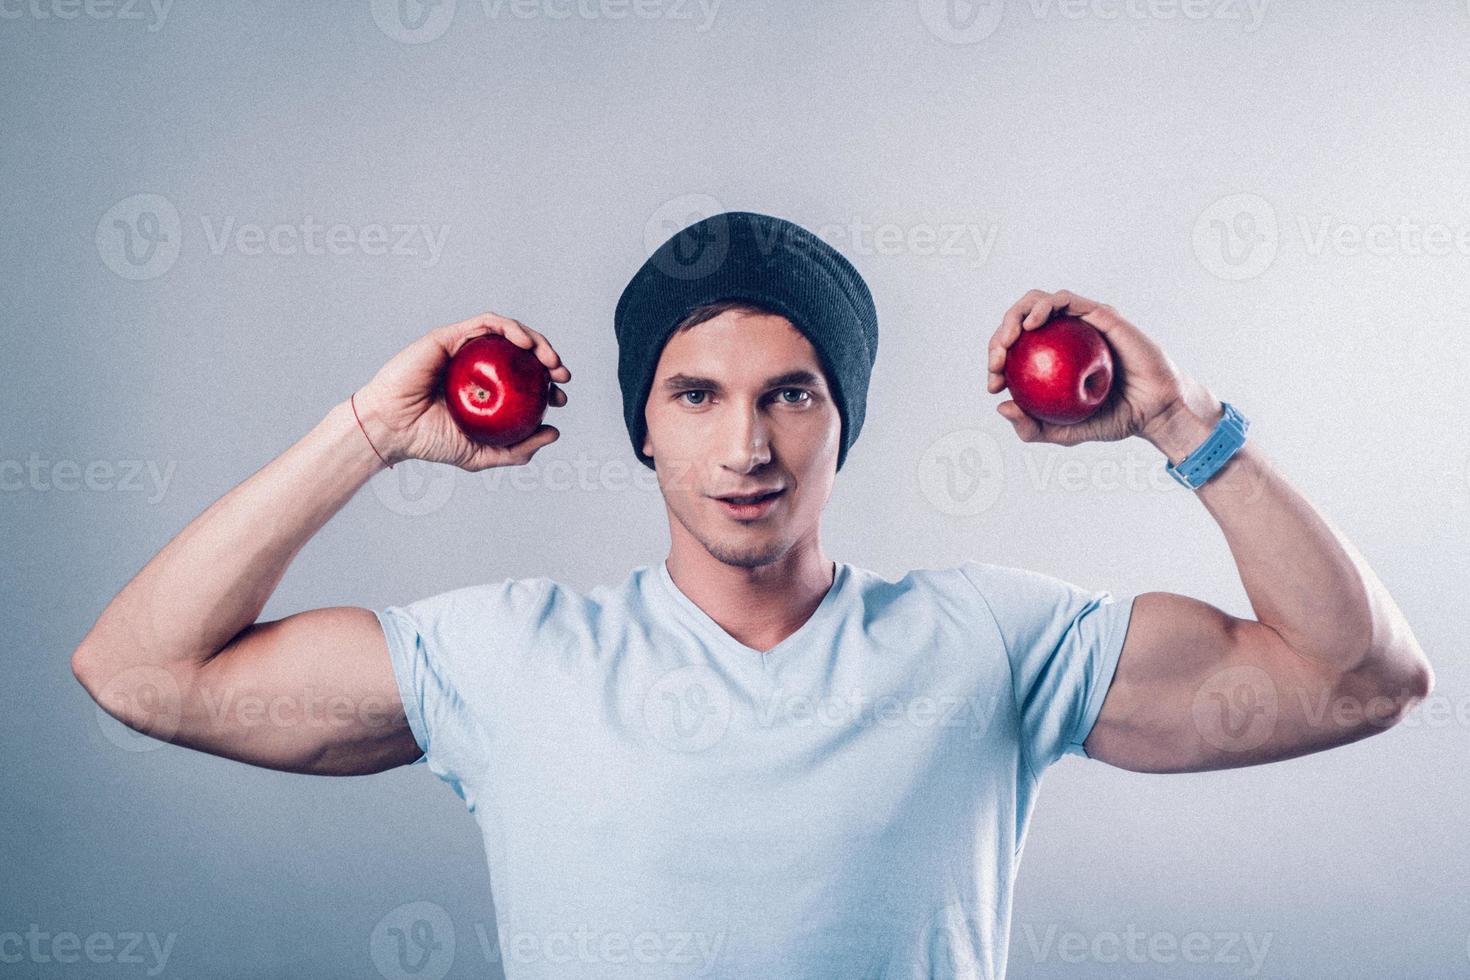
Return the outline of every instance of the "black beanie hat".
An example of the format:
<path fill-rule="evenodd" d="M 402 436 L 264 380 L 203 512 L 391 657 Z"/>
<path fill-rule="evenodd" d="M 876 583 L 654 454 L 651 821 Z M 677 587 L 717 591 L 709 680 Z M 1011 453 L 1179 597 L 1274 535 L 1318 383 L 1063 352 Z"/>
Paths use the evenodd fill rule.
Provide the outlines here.
<path fill-rule="evenodd" d="M 723 300 L 747 300 L 785 317 L 812 343 L 824 370 L 842 419 L 838 471 L 862 428 L 869 378 L 876 356 L 878 340 L 877 314 L 866 283 L 848 260 L 816 235 L 785 219 L 751 212 L 727 212 L 707 217 L 674 234 L 650 256 L 625 288 L 616 306 L 614 327 L 619 347 L 618 375 L 627 427 L 637 459 L 652 470 L 654 461 L 643 453 L 646 402 L 662 349 L 679 322 L 697 307 Z"/>

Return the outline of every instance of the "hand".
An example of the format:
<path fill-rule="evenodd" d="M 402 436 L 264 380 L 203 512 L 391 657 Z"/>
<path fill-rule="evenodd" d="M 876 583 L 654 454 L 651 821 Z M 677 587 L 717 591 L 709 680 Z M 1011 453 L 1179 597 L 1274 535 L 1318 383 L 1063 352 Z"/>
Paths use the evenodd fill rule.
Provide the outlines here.
<path fill-rule="evenodd" d="M 1024 330 L 1037 329 L 1058 313 L 1077 316 L 1100 331 L 1112 350 L 1114 370 L 1114 388 L 1097 413 L 1084 421 L 1068 425 L 1048 423 L 1029 416 L 1011 399 L 998 404 L 997 411 L 1009 421 L 1023 442 L 1042 442 L 1068 446 L 1087 441 L 1114 441 L 1137 435 L 1155 443 L 1181 412 L 1191 411 L 1203 418 L 1218 419 L 1222 411 L 1220 404 L 1201 384 L 1181 374 L 1159 345 L 1110 307 L 1065 290 L 1050 294 L 1034 288 L 1005 313 L 1002 324 L 993 334 L 989 344 L 987 390 L 993 394 L 1005 389 L 1004 367 L 1007 352 Z"/>
<path fill-rule="evenodd" d="M 468 438 L 451 417 L 441 395 L 443 380 L 449 361 L 468 340 L 487 334 L 499 334 L 524 349 L 533 350 L 550 372 L 552 382 L 569 382 L 571 375 L 545 337 L 517 321 L 491 313 L 435 329 L 399 352 L 355 396 L 355 406 L 372 443 L 390 464 L 409 458 L 449 463 L 470 471 L 526 463 L 536 451 L 560 437 L 558 428 L 544 424 L 520 442 L 506 447 L 485 446 Z M 561 408 L 568 401 L 565 392 L 554 383 L 548 405 Z"/>

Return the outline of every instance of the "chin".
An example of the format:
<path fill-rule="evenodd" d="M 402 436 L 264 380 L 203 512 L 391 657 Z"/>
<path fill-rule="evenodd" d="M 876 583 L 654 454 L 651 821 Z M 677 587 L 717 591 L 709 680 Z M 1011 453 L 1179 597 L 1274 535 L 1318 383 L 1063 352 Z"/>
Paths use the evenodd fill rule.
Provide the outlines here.
<path fill-rule="evenodd" d="M 768 541 L 755 544 L 726 544 L 719 542 L 705 542 L 704 547 L 709 554 L 721 563 L 735 567 L 750 569 L 763 567 L 772 564 L 785 554 L 787 549 L 783 543 L 776 541 Z"/>

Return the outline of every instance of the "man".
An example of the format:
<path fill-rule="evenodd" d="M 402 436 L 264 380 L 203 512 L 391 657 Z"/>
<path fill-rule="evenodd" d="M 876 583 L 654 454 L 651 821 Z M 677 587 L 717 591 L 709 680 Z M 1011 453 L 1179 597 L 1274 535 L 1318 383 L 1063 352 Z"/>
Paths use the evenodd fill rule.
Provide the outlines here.
<path fill-rule="evenodd" d="M 1072 426 L 1043 425 L 1006 400 L 998 409 L 1025 443 L 1145 438 L 1179 467 L 1227 539 L 1258 620 L 1237 618 L 1194 598 L 1154 591 L 1119 600 L 1042 574 L 974 561 L 891 580 L 824 554 L 819 519 L 860 427 L 878 338 L 875 306 L 857 270 L 817 236 L 773 216 L 736 212 L 711 217 L 673 236 L 638 270 L 617 304 L 618 372 L 634 454 L 656 472 L 670 521 L 668 558 L 583 594 L 542 576 L 471 585 L 400 607 L 315 609 L 261 624 L 255 620 L 296 552 L 381 466 L 416 457 L 471 469 L 522 464 L 559 434 L 548 424 L 513 448 L 478 447 L 459 434 L 434 391 L 448 358 L 472 336 L 495 332 L 536 353 L 560 384 L 572 376 L 542 334 L 492 313 L 436 330 L 408 347 L 294 446 L 210 507 L 161 551 L 108 606 L 72 657 L 75 674 L 107 711 L 144 733 L 255 765 L 304 773 L 363 774 L 422 761 L 461 796 L 483 830 L 507 977 L 1002 977 L 1013 883 L 1041 773 L 1067 752 L 1142 772 L 1187 772 L 1267 763 L 1344 744 L 1386 729 L 1430 692 L 1434 674 L 1394 602 L 1360 556 L 1243 436 L 1238 414 L 1176 368 L 1155 343 L 1111 308 L 1068 292 L 1032 291 L 1008 310 L 990 342 L 989 391 L 1003 390 L 1006 352 L 1020 334 L 1063 312 L 1083 317 L 1105 335 L 1117 361 L 1119 385 L 1097 416 Z M 325 691 L 347 706 L 330 725 L 247 725 L 208 709 L 225 695 L 285 699 Z M 1316 711 L 1322 703 L 1360 705 L 1360 712 Z"/>

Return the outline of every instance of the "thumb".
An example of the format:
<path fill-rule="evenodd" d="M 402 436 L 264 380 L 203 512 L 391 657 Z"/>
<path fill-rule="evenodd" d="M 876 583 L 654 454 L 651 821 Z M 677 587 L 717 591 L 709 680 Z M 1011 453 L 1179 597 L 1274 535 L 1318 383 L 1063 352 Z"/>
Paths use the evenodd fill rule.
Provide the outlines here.
<path fill-rule="evenodd" d="M 559 438 L 561 432 L 555 427 L 543 423 L 537 430 L 519 442 L 509 446 L 496 447 L 477 443 L 473 454 L 464 466 L 468 470 L 477 471 L 497 466 L 523 465 L 529 461 L 535 452 Z"/>
<path fill-rule="evenodd" d="M 1046 425 L 1025 413 L 1014 400 L 1008 399 L 997 406 L 997 412 L 1011 423 L 1018 438 L 1024 442 L 1046 441 Z"/>

